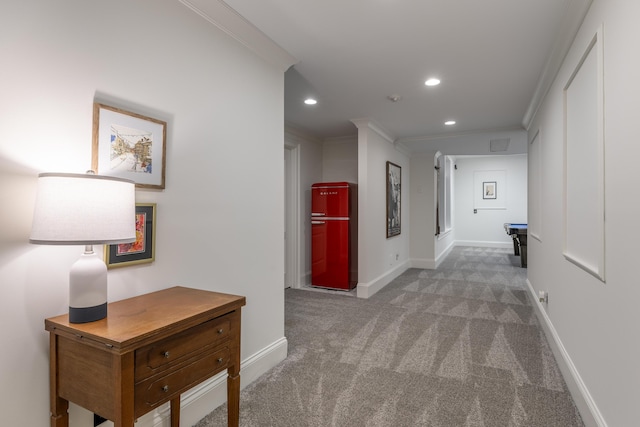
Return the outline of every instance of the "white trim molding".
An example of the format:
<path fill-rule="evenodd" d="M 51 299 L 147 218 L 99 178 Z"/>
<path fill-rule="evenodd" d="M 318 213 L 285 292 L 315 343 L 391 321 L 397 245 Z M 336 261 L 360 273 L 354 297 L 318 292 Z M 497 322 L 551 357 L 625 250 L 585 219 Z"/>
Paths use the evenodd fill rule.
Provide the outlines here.
<path fill-rule="evenodd" d="M 181 3 L 230 36 L 262 58 L 275 65 L 284 72 L 299 61 L 274 42 L 256 27 L 223 1 L 219 0 L 177 0 Z"/>
<path fill-rule="evenodd" d="M 604 63 L 603 26 L 600 25 L 581 56 L 563 90 L 564 117 L 563 214 L 564 225 L 563 254 L 566 259 L 605 283 L 605 191 L 604 158 L 605 154 L 604 141 Z"/>
<path fill-rule="evenodd" d="M 542 212 L 544 212 L 544 207 L 546 203 L 546 199 L 542 197 L 542 180 L 543 176 L 542 167 L 542 154 L 543 156 L 541 131 L 538 127 L 529 142 L 528 157 L 528 167 L 531 173 L 528 180 L 528 204 L 529 208 L 528 217 L 528 231 L 530 236 L 540 242 L 542 242 L 541 233 L 542 235 Z"/>
<path fill-rule="evenodd" d="M 437 268 L 437 264 L 436 260 L 427 258 L 422 258 L 424 259 L 410 259 L 411 267 L 412 268 L 426 269 L 433 270 Z"/>
<path fill-rule="evenodd" d="M 388 142 L 393 145 L 396 139 L 389 133 L 378 123 L 374 120 L 369 118 L 360 118 L 358 119 L 352 119 L 350 120 L 358 129 L 365 128 L 371 129 L 379 135 Z"/>
<path fill-rule="evenodd" d="M 358 283 L 356 290 L 356 294 L 358 298 L 369 298 L 382 289 L 392 281 L 399 276 L 411 266 L 410 261 L 405 261 L 371 281 L 367 283 Z"/>
<path fill-rule="evenodd" d="M 563 25 L 560 26 L 561 31 L 557 38 L 540 77 L 535 91 L 522 122 L 524 128 L 528 130 L 532 122 L 534 117 L 557 75 L 568 52 L 593 1 L 594 0 L 568 0 L 562 19 Z"/>
<path fill-rule="evenodd" d="M 455 242 L 455 246 L 467 246 L 480 247 L 495 248 L 508 249 L 513 248 L 513 242 L 485 241 L 464 241 L 458 240 Z"/>

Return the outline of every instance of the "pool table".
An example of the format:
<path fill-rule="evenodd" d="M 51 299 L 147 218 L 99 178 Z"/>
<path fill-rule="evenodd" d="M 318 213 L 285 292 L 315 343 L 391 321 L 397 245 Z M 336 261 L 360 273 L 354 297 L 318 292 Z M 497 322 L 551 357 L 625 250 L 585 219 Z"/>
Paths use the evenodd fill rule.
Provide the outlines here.
<path fill-rule="evenodd" d="M 526 268 L 527 266 L 527 224 L 519 223 L 505 223 L 504 226 L 506 233 L 511 236 L 513 240 L 514 250 L 514 255 L 518 256 L 519 255 L 521 259 L 521 267 Z"/>

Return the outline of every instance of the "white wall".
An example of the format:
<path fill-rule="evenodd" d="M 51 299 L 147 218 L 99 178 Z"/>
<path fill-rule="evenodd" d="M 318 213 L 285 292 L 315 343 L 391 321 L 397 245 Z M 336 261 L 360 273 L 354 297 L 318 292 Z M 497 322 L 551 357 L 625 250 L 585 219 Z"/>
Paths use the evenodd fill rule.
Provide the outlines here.
<path fill-rule="evenodd" d="M 357 136 L 348 136 L 350 137 L 325 139 L 323 142 L 323 182 L 340 182 L 344 181 L 358 184 L 358 143 Z"/>
<path fill-rule="evenodd" d="M 380 131 L 379 127 L 365 119 L 354 121 L 358 129 L 358 168 L 359 252 L 358 257 L 359 277 L 357 291 L 358 297 L 368 298 L 409 267 L 409 236 L 411 227 L 409 221 L 410 204 L 409 191 L 411 187 L 409 157 L 394 146 L 390 138 Z M 401 234 L 387 239 L 386 234 L 386 161 L 391 161 L 402 168 L 401 189 Z"/>
<path fill-rule="evenodd" d="M 410 163 L 410 178 L 411 186 L 409 194 L 411 198 L 410 209 L 410 255 L 412 268 L 436 268 L 436 258 L 434 241 L 435 237 L 435 206 L 436 182 L 434 166 L 434 159 L 436 151 L 429 153 L 423 153 L 411 156 Z"/>
<path fill-rule="evenodd" d="M 573 389 L 587 425 L 630 426 L 638 424 L 637 404 L 640 399 L 640 368 L 640 342 L 637 338 L 640 321 L 637 257 L 637 231 L 634 227 L 640 208 L 638 193 L 640 147 L 637 143 L 637 100 L 640 95 L 640 57 L 635 54 L 640 36 L 640 3 L 626 0 L 595 0 L 555 80 L 529 128 L 530 140 L 539 132 L 541 172 L 535 167 L 529 168 L 529 181 L 535 181 L 542 196 L 533 198 L 540 201 L 540 240 L 529 239 L 528 277 L 533 291 L 546 290 L 549 294 L 549 304 L 539 306 L 549 337 L 554 339 L 556 353 Z M 605 265 L 606 279 L 605 283 L 563 258 L 563 142 L 564 128 L 563 89 L 593 36 L 602 24 L 604 29 L 604 74 L 605 213 Z"/>
<path fill-rule="evenodd" d="M 527 223 L 527 155 L 519 155 L 485 156 L 456 156 L 455 164 L 457 168 L 454 172 L 454 195 L 455 211 L 454 224 L 456 245 L 478 246 L 512 247 L 512 239 L 505 233 L 503 224 L 507 222 L 518 223 Z M 481 200 L 482 182 L 482 177 L 492 180 L 498 179 L 497 188 L 497 199 Z M 477 213 L 473 212 L 477 207 Z"/>
<path fill-rule="evenodd" d="M 491 140 L 509 139 L 509 143 L 506 151 L 500 153 L 505 155 L 518 154 L 522 154 L 527 152 L 527 143 L 526 132 L 520 129 L 492 131 L 458 134 L 441 135 L 428 137 L 413 137 L 398 139 L 395 143 L 415 154 L 426 154 L 432 152 L 439 151 L 445 155 L 492 155 L 495 153 L 490 150 Z"/>
<path fill-rule="evenodd" d="M 67 311 L 68 271 L 82 248 L 28 245 L 37 173 L 45 171 L 83 172 L 90 166 L 93 99 L 168 121 L 166 190 L 162 191 L 137 190 L 137 201 L 157 203 L 156 262 L 109 271 L 109 300 L 116 300 L 176 285 L 246 295 L 248 304 L 243 311 L 242 361 L 259 354 L 274 364 L 264 349 L 277 349 L 277 359 L 285 356 L 283 286 L 283 73 L 175 0 L 140 2 L 117 0 L 106 2 L 28 0 L 4 3 L 0 19 L 3 65 L 0 69 L 0 245 L 0 319 L 6 344 L 0 360 L 0 378 L 5 386 L 0 405 L 4 426 L 43 426 L 49 424 L 48 338 L 42 319 Z M 213 399 L 197 410 L 186 409 L 183 414 L 184 425 L 191 425 L 215 406 Z M 90 421 L 79 421 L 83 411 L 72 412 L 77 427 L 92 425 Z"/>

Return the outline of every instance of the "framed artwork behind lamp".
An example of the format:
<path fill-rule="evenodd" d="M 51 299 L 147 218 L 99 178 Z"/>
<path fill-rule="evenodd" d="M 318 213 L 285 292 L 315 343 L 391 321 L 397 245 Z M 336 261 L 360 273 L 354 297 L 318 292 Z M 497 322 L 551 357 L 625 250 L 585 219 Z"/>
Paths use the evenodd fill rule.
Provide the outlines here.
<path fill-rule="evenodd" d="M 153 262 L 155 258 L 155 240 L 156 218 L 156 204 L 137 203 L 135 211 L 136 219 L 136 242 L 110 245 L 105 245 L 104 249 L 105 263 L 108 268 L 120 267 Z"/>

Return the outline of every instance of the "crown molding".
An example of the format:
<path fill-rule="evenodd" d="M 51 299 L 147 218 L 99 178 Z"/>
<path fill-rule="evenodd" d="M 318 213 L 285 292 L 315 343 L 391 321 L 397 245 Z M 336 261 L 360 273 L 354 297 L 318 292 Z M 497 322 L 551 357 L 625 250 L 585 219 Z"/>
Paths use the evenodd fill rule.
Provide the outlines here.
<path fill-rule="evenodd" d="M 380 136 L 387 142 L 393 146 L 395 150 L 408 157 L 411 155 L 410 151 L 404 146 L 397 143 L 398 140 L 394 137 L 388 132 L 378 123 L 374 120 L 369 118 L 361 118 L 359 119 L 351 119 L 351 122 L 359 129 L 369 129 L 373 131 Z"/>
<path fill-rule="evenodd" d="M 559 33 L 540 77 L 535 91 L 522 122 L 524 128 L 528 130 L 531 123 L 537 112 L 540 105 L 551 87 L 574 40 L 588 12 L 593 0 L 568 0 L 563 15 Z"/>
<path fill-rule="evenodd" d="M 246 47 L 263 59 L 276 66 L 283 72 L 299 61 L 282 48 L 256 27 L 223 1 L 221 0 L 178 0 L 178 1 Z"/>
<path fill-rule="evenodd" d="M 378 134 L 391 144 L 394 144 L 395 138 L 390 134 L 379 124 L 372 119 L 368 118 L 360 118 L 358 119 L 352 119 L 350 120 L 358 129 L 363 128 L 368 128 L 372 130 Z"/>
<path fill-rule="evenodd" d="M 400 144 L 418 142 L 422 142 L 437 141 L 447 139 L 451 139 L 464 137 L 478 135 L 491 135 L 510 134 L 514 132 L 521 132 L 527 130 L 522 127 L 507 127 L 503 128 L 482 129 L 463 132 L 447 133 L 436 134 L 430 135 L 399 138 L 395 143 Z"/>
<path fill-rule="evenodd" d="M 358 136 L 357 134 L 353 134 L 351 135 L 347 135 L 335 137 L 328 137 L 323 139 L 323 142 L 332 143 L 353 143 L 358 141 Z"/>
<path fill-rule="evenodd" d="M 294 138 L 305 140 L 310 142 L 319 143 L 323 142 L 322 138 L 318 137 L 317 136 L 307 132 L 286 121 L 285 122 L 284 131 L 285 135 Z"/>

